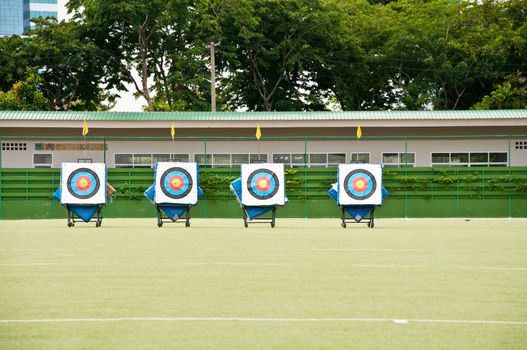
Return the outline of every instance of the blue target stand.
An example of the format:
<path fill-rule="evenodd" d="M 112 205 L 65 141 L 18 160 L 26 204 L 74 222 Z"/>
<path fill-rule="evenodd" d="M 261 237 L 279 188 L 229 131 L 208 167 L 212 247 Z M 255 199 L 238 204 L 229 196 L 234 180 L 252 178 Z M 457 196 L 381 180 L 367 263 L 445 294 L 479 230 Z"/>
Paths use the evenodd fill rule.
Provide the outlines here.
<path fill-rule="evenodd" d="M 199 175 L 197 163 L 167 162 L 157 162 L 154 168 L 154 183 L 144 193 L 148 200 L 155 205 L 157 214 L 157 226 L 162 227 L 164 222 L 176 223 L 179 219 L 184 217 L 185 227 L 190 227 L 190 212 L 191 206 L 197 205 L 199 199 L 203 194 L 202 189 L 198 187 Z"/>
<path fill-rule="evenodd" d="M 67 226 L 72 227 L 78 222 L 82 221 L 86 223 L 95 222 L 97 227 L 101 226 L 103 217 L 102 214 L 102 209 L 108 199 L 109 199 L 115 194 L 115 190 L 106 181 L 106 165 L 102 163 L 62 163 L 60 187 L 53 193 L 53 198 L 60 202 L 68 211 Z"/>
<path fill-rule="evenodd" d="M 241 164 L 241 177 L 231 182 L 230 187 L 242 207 L 244 224 L 246 229 L 249 224 L 258 223 L 270 223 L 271 227 L 275 228 L 277 207 L 285 204 L 288 200 L 285 194 L 285 181 L 283 164 Z M 270 216 L 264 216 L 264 215 L 270 212 Z"/>
<path fill-rule="evenodd" d="M 338 168 L 338 181 L 327 191 L 331 198 L 338 204 L 341 209 L 341 226 L 346 229 L 347 223 L 360 223 L 364 220 L 370 228 L 374 228 L 375 209 L 382 205 L 382 201 L 388 196 L 388 192 L 382 185 L 382 166 L 374 164 L 340 164 Z"/>

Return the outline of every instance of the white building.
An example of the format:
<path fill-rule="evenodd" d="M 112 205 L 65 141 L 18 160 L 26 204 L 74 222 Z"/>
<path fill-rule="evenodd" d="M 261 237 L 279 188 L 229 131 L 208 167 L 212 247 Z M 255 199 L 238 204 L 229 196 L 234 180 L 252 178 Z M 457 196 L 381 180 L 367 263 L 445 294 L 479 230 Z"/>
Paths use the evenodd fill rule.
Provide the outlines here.
<path fill-rule="evenodd" d="M 527 110 L 502 110 L 498 111 L 405 111 L 335 112 L 256 112 L 252 113 L 208 112 L 38 112 L 0 111 L 1 166 L 9 168 L 60 167 L 62 162 L 105 162 L 110 167 L 149 167 L 159 160 L 196 161 L 206 167 L 234 167 L 246 162 L 266 162 L 283 163 L 291 167 L 332 167 L 339 163 L 361 162 L 382 164 L 386 166 L 527 166 Z M 90 131 L 85 139 L 81 135 L 84 118 Z M 260 125 L 263 137 L 257 142 L 255 135 L 256 125 Z M 358 125 L 362 129 L 363 138 L 356 138 Z M 170 130 L 174 123 L 176 138 L 172 140 Z"/>

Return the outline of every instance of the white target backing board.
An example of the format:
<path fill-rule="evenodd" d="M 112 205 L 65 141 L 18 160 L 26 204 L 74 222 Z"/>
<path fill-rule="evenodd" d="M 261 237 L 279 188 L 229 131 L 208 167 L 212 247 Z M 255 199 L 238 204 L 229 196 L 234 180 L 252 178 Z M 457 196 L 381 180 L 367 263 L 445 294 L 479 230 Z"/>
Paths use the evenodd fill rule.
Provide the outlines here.
<path fill-rule="evenodd" d="M 242 205 L 253 206 L 285 205 L 285 191 L 284 164 L 273 164 L 265 163 L 263 164 L 241 164 L 241 171 L 242 187 L 241 198 Z"/>
<path fill-rule="evenodd" d="M 378 205 L 382 204 L 382 169 L 381 165 L 375 164 L 339 164 L 338 169 L 338 205 Z"/>
<path fill-rule="evenodd" d="M 106 203 L 106 165 L 103 163 L 62 163 L 61 176 L 61 204 L 102 204 Z"/>
<path fill-rule="evenodd" d="M 158 162 L 155 177 L 155 193 L 154 202 L 160 204 L 189 204 L 193 205 L 197 203 L 198 199 L 198 168 L 197 163 L 173 162 Z"/>

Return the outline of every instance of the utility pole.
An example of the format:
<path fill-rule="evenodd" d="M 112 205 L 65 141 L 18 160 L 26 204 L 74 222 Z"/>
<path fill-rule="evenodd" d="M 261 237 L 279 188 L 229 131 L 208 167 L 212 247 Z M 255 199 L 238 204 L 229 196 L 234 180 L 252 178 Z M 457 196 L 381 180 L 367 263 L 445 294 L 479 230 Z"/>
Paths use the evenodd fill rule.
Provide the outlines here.
<path fill-rule="evenodd" d="M 211 69 L 211 110 L 212 112 L 216 112 L 216 94 L 215 63 L 215 45 L 213 41 L 211 39 L 210 43 Z"/>

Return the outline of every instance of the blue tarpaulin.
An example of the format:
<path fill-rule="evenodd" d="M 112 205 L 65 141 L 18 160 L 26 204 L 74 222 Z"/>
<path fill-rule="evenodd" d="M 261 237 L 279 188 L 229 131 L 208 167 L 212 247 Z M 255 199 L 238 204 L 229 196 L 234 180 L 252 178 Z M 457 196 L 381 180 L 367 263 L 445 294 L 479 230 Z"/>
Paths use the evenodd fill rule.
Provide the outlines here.
<path fill-rule="evenodd" d="M 185 212 L 189 205 L 167 204 L 157 204 L 160 209 L 173 221 L 175 221 L 182 216 Z M 155 196 L 155 184 L 152 184 L 144 193 L 146 197 L 152 204 L 156 205 L 154 200 Z M 202 197 L 204 193 L 200 187 L 198 187 L 198 198 Z"/>
<path fill-rule="evenodd" d="M 89 205 L 69 204 L 65 204 L 66 208 L 77 216 L 81 218 L 85 222 L 89 222 L 91 219 L 97 212 L 99 208 L 99 205 Z M 60 202 L 61 202 L 61 189 L 60 187 L 53 193 L 53 198 Z"/>
<path fill-rule="evenodd" d="M 251 220 L 272 210 L 276 206 L 248 206 L 242 205 L 250 220 Z M 231 190 L 234 192 L 238 201 L 241 205 L 241 195 L 242 191 L 241 184 L 241 177 L 233 181 L 230 185 Z M 287 198 L 285 198 L 285 202 L 288 202 Z"/>
<path fill-rule="evenodd" d="M 342 205 L 343 209 L 356 221 L 359 222 L 370 213 L 373 209 L 375 205 Z M 328 193 L 333 200 L 338 204 L 338 194 L 336 188 L 338 184 L 334 183 L 328 192 Z M 388 191 L 383 187 L 381 188 L 382 194 L 382 201 L 388 196 Z"/>

